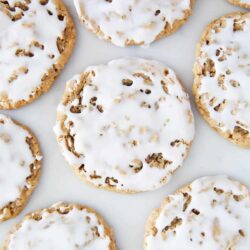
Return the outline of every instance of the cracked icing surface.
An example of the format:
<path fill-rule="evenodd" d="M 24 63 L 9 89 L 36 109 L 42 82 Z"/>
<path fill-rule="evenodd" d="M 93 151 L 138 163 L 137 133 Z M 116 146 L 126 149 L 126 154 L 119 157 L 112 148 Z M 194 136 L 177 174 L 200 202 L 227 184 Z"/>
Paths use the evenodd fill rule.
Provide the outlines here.
<path fill-rule="evenodd" d="M 25 129 L 12 121 L 9 117 L 0 114 L 0 150 L 1 148 L 0 160 L 0 222 L 14 216 L 21 210 L 36 184 L 40 167 L 41 156 L 36 144 L 34 137 Z"/>
<path fill-rule="evenodd" d="M 98 249 L 107 250 L 114 250 L 115 246 L 112 233 L 103 220 L 91 209 L 78 205 L 68 205 L 59 203 L 48 209 L 41 210 L 27 215 L 21 223 L 17 225 L 13 231 L 9 235 L 5 245 L 4 250 L 20 250 L 27 249 L 38 250 L 49 249 L 72 250 L 82 249 L 83 250 L 94 250 Z"/>
<path fill-rule="evenodd" d="M 176 169 L 181 166 L 190 146 L 194 136 L 194 124 L 188 96 L 173 71 L 159 62 L 136 58 L 125 58 L 112 61 L 104 65 L 89 67 L 81 74 L 74 77 L 68 82 L 63 99 L 57 109 L 58 115 L 57 123 L 54 129 L 63 154 L 68 162 L 79 175 L 96 186 L 118 191 L 133 192 L 152 190 L 160 187 L 168 181 Z"/>
<path fill-rule="evenodd" d="M 86 26 L 90 30 L 97 34 L 100 38 L 111 41 L 113 43 L 118 46 L 122 46 L 138 44 L 148 45 L 160 37 L 170 34 L 186 21 L 186 20 L 191 13 L 191 6 L 194 1 L 186 0 L 125 0 L 91 0 L 74 0 L 75 6 L 80 19 Z"/>
<path fill-rule="evenodd" d="M 244 146 L 250 146 L 250 86 L 249 82 L 250 76 L 250 65 L 249 61 L 250 57 L 250 14 L 238 13 L 233 13 L 217 20 L 211 23 L 206 30 L 197 49 L 197 56 L 194 71 L 195 76 L 193 89 L 198 107 L 203 115 L 213 127 L 225 136 L 234 142 Z"/>
<path fill-rule="evenodd" d="M 218 250 L 225 249 L 246 250 L 250 244 L 250 231 L 249 227 L 250 219 L 250 194 L 248 189 L 237 181 L 234 181 L 225 176 L 211 176 L 201 178 L 196 180 L 188 186 L 173 194 L 168 196 L 163 202 L 160 208 L 154 211 L 151 215 L 146 226 L 145 245 L 145 250 L 150 250 L 155 249 L 160 250 L 164 249 L 179 250 L 184 249 L 188 250 L 198 249 L 211 250 L 211 249 Z"/>
<path fill-rule="evenodd" d="M 16 108 L 25 104 L 31 101 L 47 90 L 54 80 L 56 76 L 61 70 L 69 55 L 73 44 L 70 40 L 74 40 L 73 33 L 73 25 L 62 3 L 58 0 L 53 1 L 51 0 L 19 1 L 15 0 L 9 1 L 0 0 L 0 109 Z M 72 26 L 70 31 L 66 28 Z M 43 23 L 48 21 L 49 25 Z"/>

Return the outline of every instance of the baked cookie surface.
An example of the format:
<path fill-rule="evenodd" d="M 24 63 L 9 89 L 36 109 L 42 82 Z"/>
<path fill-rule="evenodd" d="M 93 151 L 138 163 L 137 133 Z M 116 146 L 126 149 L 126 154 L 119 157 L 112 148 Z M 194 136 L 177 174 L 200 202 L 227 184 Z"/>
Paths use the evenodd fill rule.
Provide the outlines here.
<path fill-rule="evenodd" d="M 128 0 L 122 0 L 74 0 L 75 6 L 80 20 L 86 27 L 100 38 L 109 41 L 118 46 L 122 47 L 132 45 L 148 45 L 154 41 L 170 34 L 177 30 L 187 19 L 191 14 L 194 0 Z"/>
<path fill-rule="evenodd" d="M 229 2 L 235 5 L 246 8 L 250 8 L 250 0 L 228 0 Z"/>
<path fill-rule="evenodd" d="M 74 44 L 75 36 L 74 26 L 72 20 L 63 3 L 59 0 L 27 0 L 17 1 L 19 0 L 8 1 L 0 0 L 0 109 L 15 109 L 29 103 L 48 90 L 61 70 L 62 70 L 70 55 Z"/>
<path fill-rule="evenodd" d="M 189 98 L 178 79 L 173 71 L 159 62 L 137 58 L 125 58 L 112 61 L 104 65 L 89 67 L 81 74 L 74 77 L 67 83 L 66 89 L 62 100 L 58 107 L 57 123 L 54 130 L 62 152 L 67 161 L 84 180 L 98 187 L 121 192 L 135 192 L 152 190 L 158 188 L 167 183 L 177 168 L 181 166 L 190 146 L 194 136 L 194 126 L 193 115 L 190 107 Z"/>
<path fill-rule="evenodd" d="M 196 180 L 186 187 L 181 189 L 174 194 L 167 197 L 163 202 L 160 208 L 155 210 L 150 216 L 146 225 L 146 229 L 144 245 L 144 250 L 151 250 L 155 249 L 160 250 L 166 249 L 177 250 L 183 249 L 187 250 L 200 249 L 228 249 L 243 250 L 248 249 L 250 242 L 250 231 L 249 227 L 250 219 L 250 194 L 248 189 L 243 185 L 225 176 L 211 176 L 201 178 Z"/>
<path fill-rule="evenodd" d="M 116 249 L 114 237 L 111 230 L 100 216 L 92 209 L 80 205 L 60 203 L 58 203 L 47 209 L 40 210 L 29 214 L 18 224 L 17 224 L 9 234 L 4 244 L 3 250 L 18 250 L 29 249 L 36 250 L 49 249 L 72 250 L 82 249 L 83 250 L 95 250 L 99 249 L 106 250 L 114 250 Z"/>
<path fill-rule="evenodd" d="M 237 144 L 244 147 L 250 147 L 250 66 L 249 62 L 250 56 L 250 13 L 233 13 L 222 17 L 212 22 L 206 29 L 197 48 L 196 56 L 196 60 L 194 68 L 194 77 L 193 92 L 195 96 L 196 103 L 199 110 L 203 117 L 209 124 L 213 128 L 224 137 Z"/>
<path fill-rule="evenodd" d="M 19 214 L 24 207 L 37 184 L 40 175 L 41 159 L 41 155 L 37 140 L 26 127 L 15 122 L 5 115 L 0 114 L 0 188 L 0 222 L 12 218 Z"/>

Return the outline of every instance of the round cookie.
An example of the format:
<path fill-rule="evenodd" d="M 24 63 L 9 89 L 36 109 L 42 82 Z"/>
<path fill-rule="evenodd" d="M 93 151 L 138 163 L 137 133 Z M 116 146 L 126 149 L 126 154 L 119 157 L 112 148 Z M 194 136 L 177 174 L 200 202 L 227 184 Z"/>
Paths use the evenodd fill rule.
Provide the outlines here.
<path fill-rule="evenodd" d="M 195 64 L 193 69 L 194 73 L 194 78 L 193 91 L 198 109 L 203 117 L 209 124 L 214 129 L 220 134 L 232 142 L 244 147 L 250 147 L 250 86 L 249 82 L 250 76 L 250 69 L 249 65 L 250 53 L 250 13 L 232 13 L 218 19 L 209 24 L 202 36 L 200 43 L 197 47 Z"/>
<path fill-rule="evenodd" d="M 74 250 L 72 249 L 93 250 L 99 249 L 106 250 L 116 250 L 115 242 L 112 231 L 102 218 L 93 210 L 84 206 L 72 204 L 58 203 L 47 209 L 40 210 L 29 214 L 18 224 L 17 224 L 9 234 L 4 244 L 3 250 L 17 250 L 30 249 L 34 250 L 47 249 Z"/>
<path fill-rule="evenodd" d="M 159 62 L 137 58 L 125 58 L 116 60 L 103 65 L 89 67 L 81 74 L 75 76 L 68 83 L 62 100 L 58 107 L 57 123 L 54 130 L 63 155 L 79 176 L 97 187 L 115 191 L 132 193 L 157 189 L 169 181 L 176 169 L 181 166 L 190 146 L 194 136 L 194 123 L 188 95 L 183 89 L 181 84 L 173 71 Z"/>
<path fill-rule="evenodd" d="M 250 0 L 228 0 L 229 2 L 237 6 L 244 7 L 245 8 L 249 8 L 250 10 Z"/>
<path fill-rule="evenodd" d="M 73 48 L 75 39 L 75 32 L 72 20 L 61 0 L 16 0 L 8 1 L 0 0 L 0 109 L 16 109 L 33 101 L 48 90 L 60 72 L 63 68 L 69 57 Z"/>
<path fill-rule="evenodd" d="M 144 250 L 151 250 L 155 249 L 160 250 L 166 249 L 177 250 L 183 249 L 187 250 L 200 249 L 231 249 L 244 250 L 248 248 L 250 244 L 250 194 L 248 189 L 240 183 L 225 176 L 211 176 L 201 178 L 196 180 L 188 186 L 165 198 L 160 208 L 153 211 L 147 222 L 144 243 Z"/>
<path fill-rule="evenodd" d="M 22 211 L 37 184 L 39 178 L 42 158 L 37 140 L 27 127 L 23 126 L 4 115 L 0 114 L 0 151 L 1 149 L 0 159 L 0 222 L 4 221 L 17 215 Z"/>
<path fill-rule="evenodd" d="M 182 25 L 186 22 L 192 11 L 194 0 L 125 0 L 127 1 L 121 0 L 74 0 L 75 6 L 80 20 L 86 27 L 86 28 L 94 33 L 100 38 L 111 42 L 116 45 L 121 47 L 133 45 L 148 45 L 154 41 L 169 35 L 177 30 Z"/>

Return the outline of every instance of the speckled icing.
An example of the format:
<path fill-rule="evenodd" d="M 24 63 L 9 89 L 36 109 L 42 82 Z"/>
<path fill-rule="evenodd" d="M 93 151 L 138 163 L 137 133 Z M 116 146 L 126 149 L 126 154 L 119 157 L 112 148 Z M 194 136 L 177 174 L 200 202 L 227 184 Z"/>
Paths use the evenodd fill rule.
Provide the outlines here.
<path fill-rule="evenodd" d="M 111 1 L 97 0 L 74 0 L 75 5 L 78 14 L 81 20 L 87 27 L 89 29 L 97 34 L 101 38 L 111 40 L 115 45 L 124 47 L 130 40 L 137 44 L 143 44 L 147 45 L 153 42 L 164 29 L 167 22 L 171 27 L 175 21 L 183 19 L 185 16 L 185 11 L 189 11 L 191 7 L 191 3 L 190 0 L 126 0 L 115 0 Z"/>
<path fill-rule="evenodd" d="M 37 0 L 27 4 L 28 10 L 22 11 L 21 8 L 16 7 L 14 11 L 10 11 L 0 2 L 0 102 L 4 102 L 7 98 L 15 102 L 29 99 L 30 95 L 34 95 L 35 90 L 40 87 L 42 78 L 54 64 L 58 61 L 60 54 L 57 47 L 57 38 L 62 36 L 62 34 L 66 26 L 66 18 L 63 20 L 58 20 L 56 7 L 52 0 L 49 0 L 47 4 L 43 5 Z M 8 1 L 12 7 L 19 2 L 24 3 L 26 2 L 24 1 L 11 0 L 13 1 Z M 16 15 L 20 14 L 23 13 L 23 16 L 19 19 L 15 21 L 10 20 Z"/>
<path fill-rule="evenodd" d="M 188 250 L 198 249 L 209 250 L 227 250 L 231 249 L 238 250 L 247 250 L 250 244 L 250 201 L 249 190 L 238 182 L 231 180 L 225 176 L 213 176 L 201 178 L 195 181 L 188 187 L 173 195 L 167 197 L 161 207 L 159 213 L 150 223 L 151 233 L 145 237 L 145 250 L 164 250 L 162 249 L 181 250 L 183 249 Z"/>
<path fill-rule="evenodd" d="M 75 207 L 67 213 L 59 213 L 56 211 L 50 213 L 44 209 L 41 214 L 41 220 L 27 219 L 23 221 L 18 229 L 10 237 L 10 241 L 8 245 L 8 250 L 25 250 L 23 249 L 42 250 L 46 249 L 50 250 L 54 249 L 59 250 L 75 250 L 79 249 L 86 250 L 95 250 L 100 249 L 105 250 L 109 250 L 110 238 L 106 234 L 104 230 L 104 226 L 100 223 L 97 217 L 94 213 L 90 212 L 85 209 L 81 210 Z"/>
<path fill-rule="evenodd" d="M 0 115 L 0 179 L 0 209 L 12 202 L 19 198 L 21 190 L 27 185 L 26 178 L 31 175 L 30 164 L 34 163 L 35 159 L 33 156 L 28 144 L 26 142 L 26 138 L 31 136 L 28 132 L 19 126 L 15 124 L 12 120 L 4 115 Z M 40 161 L 41 157 L 37 155 L 37 159 Z M 0 212 L 0 220 L 3 215 Z"/>
<path fill-rule="evenodd" d="M 196 63 L 196 67 L 202 67 L 201 84 L 198 89 L 197 95 L 200 96 L 206 110 L 208 111 L 211 118 L 216 121 L 218 127 L 223 131 L 228 131 L 232 133 L 236 129 L 240 127 L 246 131 L 250 132 L 250 83 L 249 85 L 250 73 L 250 14 L 246 14 L 244 15 L 235 15 L 235 17 L 224 17 L 220 19 L 221 20 L 222 28 L 211 29 L 209 33 L 209 44 L 202 44 L 200 50 L 200 56 L 198 56 Z M 199 86 L 200 77 L 196 75 L 195 82 Z M 219 21 L 218 20 L 216 28 L 218 27 Z"/>
<path fill-rule="evenodd" d="M 90 182 L 99 187 L 113 188 L 123 191 L 144 191 L 158 188 L 168 181 L 176 169 L 181 166 L 189 148 L 194 136 L 194 124 L 188 96 L 183 89 L 174 72 L 159 62 L 136 58 L 125 58 L 112 61 L 104 65 L 89 67 L 83 73 L 72 78 L 67 84 L 63 100 L 58 107 L 58 120 L 54 129 L 63 154 L 68 162 L 83 176 Z M 67 96 L 77 92 L 80 94 L 67 102 Z M 82 92 L 83 81 L 87 82 Z"/>

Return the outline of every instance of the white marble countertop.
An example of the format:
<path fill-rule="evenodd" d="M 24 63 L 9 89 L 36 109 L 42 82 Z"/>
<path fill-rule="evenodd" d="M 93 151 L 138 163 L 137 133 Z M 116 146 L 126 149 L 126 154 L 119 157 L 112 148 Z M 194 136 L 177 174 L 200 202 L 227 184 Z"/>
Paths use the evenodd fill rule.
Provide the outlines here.
<path fill-rule="evenodd" d="M 31 211 L 49 206 L 58 201 L 76 202 L 92 207 L 102 214 L 109 225 L 113 228 L 119 250 L 135 250 L 142 249 L 143 243 L 144 226 L 147 218 L 152 209 L 159 206 L 163 197 L 198 177 L 213 174 L 226 174 L 241 181 L 250 187 L 250 151 L 236 146 L 227 141 L 214 132 L 202 119 L 193 104 L 196 126 L 196 136 L 190 153 L 182 168 L 177 171 L 170 183 L 157 191 L 132 195 L 123 195 L 95 189 L 82 182 L 73 172 L 63 158 L 59 151 L 52 128 L 56 118 L 56 108 L 63 93 L 66 81 L 89 65 L 93 65 L 106 62 L 112 59 L 131 55 L 160 60 L 176 71 L 191 95 L 192 75 L 192 70 L 194 59 L 195 47 L 205 26 L 214 19 L 224 14 L 241 9 L 229 4 L 226 0 L 197 0 L 191 17 L 185 25 L 173 35 L 157 42 L 147 49 L 134 47 L 122 49 L 100 40 L 86 30 L 79 23 L 72 0 L 64 0 L 74 18 L 77 31 L 77 40 L 73 55 L 62 73 L 49 92 L 30 105 L 15 111 L 2 112 L 29 126 L 36 134 L 40 142 L 44 157 L 42 173 L 39 184 L 30 201 L 22 213 L 16 218 L 0 224 L 0 246 L 8 230 L 27 213 Z M 193 96 L 190 97 L 193 103 Z"/>

